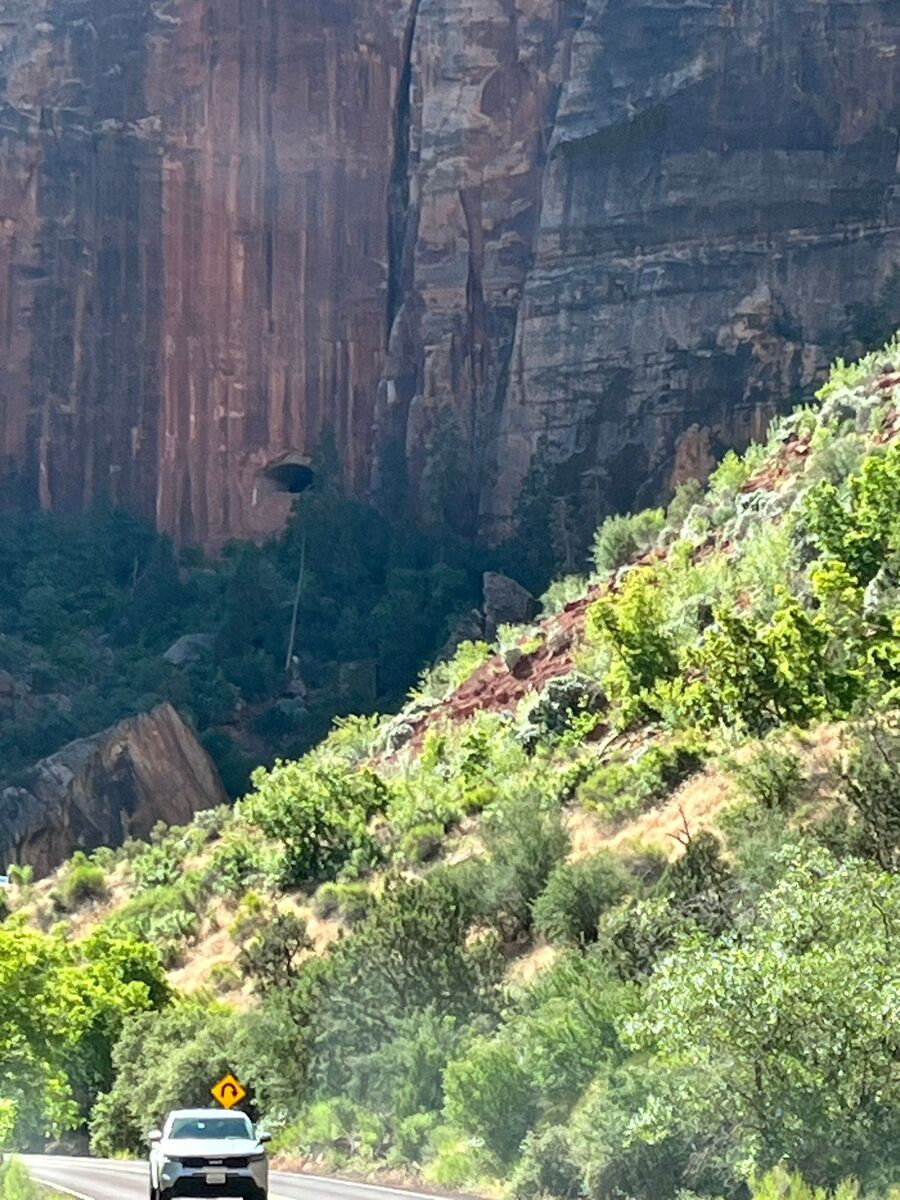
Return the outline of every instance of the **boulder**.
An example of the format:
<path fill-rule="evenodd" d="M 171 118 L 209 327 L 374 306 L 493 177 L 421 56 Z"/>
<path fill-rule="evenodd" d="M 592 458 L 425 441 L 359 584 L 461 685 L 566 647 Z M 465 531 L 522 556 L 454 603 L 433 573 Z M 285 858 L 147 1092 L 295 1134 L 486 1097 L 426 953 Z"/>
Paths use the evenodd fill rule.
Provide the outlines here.
<path fill-rule="evenodd" d="M 484 636 L 490 643 L 496 639 L 498 628 L 504 624 L 523 624 L 533 619 L 537 614 L 539 606 L 533 595 L 523 586 L 507 576 L 494 572 L 486 572 L 483 578 Z"/>
<path fill-rule="evenodd" d="M 210 634 L 199 633 L 183 635 L 166 650 L 163 656 L 164 660 L 171 665 L 178 667 L 188 665 L 212 653 L 214 645 L 214 637 Z"/>
<path fill-rule="evenodd" d="M 227 796 L 215 766 L 195 736 L 171 706 L 165 703 L 146 714 L 124 721 L 99 734 L 73 742 L 33 766 L 19 785 L 0 789 L 0 863 L 31 864 L 37 876 L 46 875 L 78 849 L 89 851 L 105 845 L 116 847 L 129 837 L 146 838 L 156 823 L 185 824 L 199 811 L 227 803 Z"/>

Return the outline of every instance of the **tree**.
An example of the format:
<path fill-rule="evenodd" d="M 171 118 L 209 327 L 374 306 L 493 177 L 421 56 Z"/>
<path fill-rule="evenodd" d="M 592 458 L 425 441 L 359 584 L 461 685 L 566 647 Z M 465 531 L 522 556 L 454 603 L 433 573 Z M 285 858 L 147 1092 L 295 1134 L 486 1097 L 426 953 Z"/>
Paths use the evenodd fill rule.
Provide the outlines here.
<path fill-rule="evenodd" d="M 307 759 L 295 762 L 278 762 L 270 773 L 260 769 L 253 776 L 255 791 L 241 804 L 242 815 L 281 845 L 281 876 L 284 886 L 295 886 L 333 876 L 338 869 L 355 857 L 361 866 L 370 863 L 375 855 L 375 847 L 368 831 L 369 818 L 384 807 L 388 788 L 371 769 L 354 770 L 337 761 Z"/>
<path fill-rule="evenodd" d="M 783 880 L 759 904 L 754 920 L 718 938 L 706 933 L 687 933 L 649 981 L 646 1010 L 627 1023 L 627 1040 L 636 1051 L 655 1051 L 660 1091 L 633 1123 L 634 1136 L 648 1141 L 701 1133 L 719 1142 L 723 1185 L 749 1167 L 763 1170 L 785 1158 L 812 1180 L 832 1185 L 849 1172 L 871 1180 L 889 1178 L 900 1164 L 900 1025 L 897 1021 L 900 981 L 895 964 L 900 923 L 900 881 L 861 862 L 835 863 L 823 849 L 806 849 L 789 861 Z"/>

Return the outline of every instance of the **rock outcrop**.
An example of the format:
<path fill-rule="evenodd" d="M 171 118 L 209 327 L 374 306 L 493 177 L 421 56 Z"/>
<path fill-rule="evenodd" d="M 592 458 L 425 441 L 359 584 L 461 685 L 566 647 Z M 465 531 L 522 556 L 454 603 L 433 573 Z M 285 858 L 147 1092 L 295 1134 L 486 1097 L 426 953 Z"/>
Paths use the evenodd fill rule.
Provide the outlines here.
<path fill-rule="evenodd" d="M 128 837 L 146 838 L 158 820 L 171 824 L 186 824 L 197 812 L 228 802 L 213 762 L 172 707 L 166 704 L 92 737 L 75 741 L 32 767 L 22 783 L 0 790 L 0 862 L 30 863 L 38 876 L 47 873 L 79 849 L 91 850 L 103 845 L 118 846 Z"/>
<path fill-rule="evenodd" d="M 854 345 L 853 311 L 872 302 L 900 259 L 900 9 L 886 0 L 802 0 L 782 6 L 763 0 L 257 0 L 6 0 L 0 29 L 0 489 L 69 511 L 105 499 L 144 514 L 180 540 L 216 547 L 231 536 L 261 536 L 279 527 L 292 503 L 283 465 L 305 471 L 324 430 L 332 430 L 348 484 L 361 491 L 394 482 L 403 461 L 414 512 L 499 539 L 511 529 L 518 493 L 537 457 L 551 489 L 590 525 L 608 509 L 642 503 L 760 431 L 773 411 L 811 392 L 831 354 Z"/>

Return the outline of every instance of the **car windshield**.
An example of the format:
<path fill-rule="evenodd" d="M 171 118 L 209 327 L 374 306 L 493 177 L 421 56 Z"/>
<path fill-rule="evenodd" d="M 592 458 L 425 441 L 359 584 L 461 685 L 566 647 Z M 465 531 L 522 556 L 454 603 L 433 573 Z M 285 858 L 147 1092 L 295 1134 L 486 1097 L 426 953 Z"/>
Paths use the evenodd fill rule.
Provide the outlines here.
<path fill-rule="evenodd" d="M 184 1139 L 224 1140 L 233 1139 L 248 1139 L 252 1137 L 252 1127 L 246 1117 L 201 1118 L 192 1117 L 173 1118 L 169 1134 L 169 1138 Z"/>

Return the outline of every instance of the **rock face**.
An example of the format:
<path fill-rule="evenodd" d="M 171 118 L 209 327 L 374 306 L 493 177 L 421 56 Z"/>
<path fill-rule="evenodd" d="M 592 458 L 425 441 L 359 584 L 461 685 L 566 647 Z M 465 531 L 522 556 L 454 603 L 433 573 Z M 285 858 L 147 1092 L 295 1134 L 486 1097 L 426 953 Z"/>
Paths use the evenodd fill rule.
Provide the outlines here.
<path fill-rule="evenodd" d="M 279 527 L 289 508 L 283 464 L 304 465 L 327 429 L 333 434 L 347 482 L 361 492 L 408 478 L 413 511 L 498 539 L 510 530 L 520 489 L 534 462 L 585 523 L 655 496 L 761 430 L 772 411 L 810 391 L 836 349 L 853 349 L 853 310 L 874 300 L 900 257 L 900 11 L 893 0 L 703 0 L 147 0 L 5 0 L 0 34 L 0 485 L 45 507 L 82 508 L 98 498 L 129 506 L 180 539 L 215 547 L 231 536 L 261 536 Z"/>
<path fill-rule="evenodd" d="M 541 222 L 515 335 L 508 384 L 497 398 L 499 415 L 488 459 L 491 475 L 482 494 L 482 523 L 498 533 L 508 526 L 515 496 L 540 442 L 559 471 L 558 489 L 579 496 L 589 514 L 591 498 L 622 508 L 639 505 L 663 491 L 679 468 L 712 441 L 720 451 L 758 435 L 772 410 L 809 393 L 848 330 L 848 313 L 875 295 L 900 258 L 900 178 L 898 164 L 900 8 L 883 0 L 802 0 L 787 6 L 756 0 L 681 3 L 668 0 L 589 0 L 576 38 L 544 175 Z"/>
<path fill-rule="evenodd" d="M 266 475 L 266 468 L 316 445 L 324 428 L 332 429 L 349 483 L 365 488 L 370 465 L 372 415 L 384 359 L 388 269 L 388 200 L 397 96 L 401 78 L 409 4 L 394 0 L 90 0 L 10 0 L 0 21 L 0 445 L 10 485 L 45 505 L 77 510 L 96 498 L 130 506 L 182 540 L 215 546 L 232 535 L 263 535 L 281 524 L 291 502 Z"/>
<path fill-rule="evenodd" d="M 91 850 L 103 845 L 118 846 L 129 836 L 146 838 L 157 821 L 184 825 L 199 811 L 228 802 L 214 764 L 171 706 L 165 705 L 95 736 L 74 742 L 32 768 L 24 784 L 0 790 L 0 861 L 31 864 L 39 876 L 48 873 L 78 849 Z"/>

